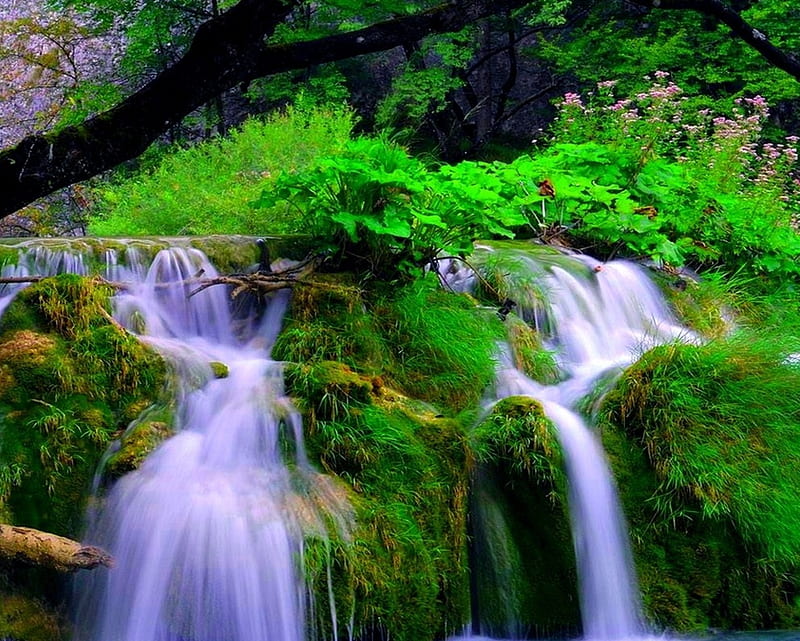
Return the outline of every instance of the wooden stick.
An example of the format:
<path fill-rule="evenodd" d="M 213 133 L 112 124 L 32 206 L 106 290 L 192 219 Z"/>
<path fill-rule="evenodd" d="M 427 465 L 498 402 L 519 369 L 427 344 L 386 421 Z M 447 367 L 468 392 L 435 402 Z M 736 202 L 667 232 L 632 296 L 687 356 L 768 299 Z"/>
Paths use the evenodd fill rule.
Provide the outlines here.
<path fill-rule="evenodd" d="M 71 539 L 29 528 L 0 524 L 0 558 L 11 562 L 50 568 L 62 572 L 71 572 L 82 569 L 92 569 L 100 566 L 113 567 L 113 558 L 102 549 L 92 546 L 85 546 Z"/>

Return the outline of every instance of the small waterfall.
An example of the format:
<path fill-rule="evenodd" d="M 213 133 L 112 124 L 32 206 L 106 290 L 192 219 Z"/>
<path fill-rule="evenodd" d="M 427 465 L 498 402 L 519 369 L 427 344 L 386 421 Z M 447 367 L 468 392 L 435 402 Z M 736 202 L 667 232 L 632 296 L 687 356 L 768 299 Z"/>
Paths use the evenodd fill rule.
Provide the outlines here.
<path fill-rule="evenodd" d="M 309 598 L 299 565 L 303 556 L 303 531 L 324 539 L 332 523 L 346 537 L 352 515 L 343 495 L 307 464 L 300 417 L 284 393 L 282 364 L 270 359 L 270 348 L 279 331 L 289 293 L 276 293 L 267 308 L 250 319 L 233 318 L 227 289 L 219 286 L 196 292 L 198 275 L 212 279 L 218 273 L 200 250 L 176 247 L 160 251 L 148 266 L 133 246 L 127 246 L 124 263 L 113 249 L 102 255 L 102 275 L 107 279 L 131 284 L 113 299 L 115 319 L 163 355 L 177 375 L 176 435 L 161 444 L 138 469 L 117 480 L 91 519 L 86 539 L 110 551 L 116 566 L 77 577 L 76 639 L 91 641 L 303 641 L 307 628 L 305 613 Z M 21 248 L 17 265 L 3 268 L 4 276 L 54 275 L 63 271 L 88 274 L 87 259 L 82 253 Z M 0 292 L 0 313 L 24 284 Z M 211 362 L 223 362 L 229 371 L 225 378 L 214 378 Z"/>
<path fill-rule="evenodd" d="M 510 297 L 518 301 L 542 300 L 541 305 L 519 307 L 520 316 L 544 329 L 545 346 L 554 352 L 561 375 L 561 382 L 547 386 L 530 379 L 513 365 L 508 345 L 501 346 L 493 402 L 516 394 L 538 399 L 555 427 L 563 450 L 569 487 L 569 501 L 578 573 L 584 637 L 603 641 L 640 637 L 647 633 L 624 519 L 612 477 L 598 437 L 576 410 L 576 405 L 592 391 L 602 377 L 615 375 L 651 346 L 675 340 L 693 340 L 689 331 L 675 321 L 658 291 L 638 266 L 621 260 L 603 264 L 587 257 L 574 257 L 570 266 L 561 261 L 544 263 L 523 250 L 512 253 L 518 269 L 530 275 L 530 281 L 543 290 L 541 298 L 524 291 L 510 292 Z"/>
<path fill-rule="evenodd" d="M 197 250 L 173 249 L 159 253 L 138 285 L 116 299 L 116 317 L 126 327 L 145 326 L 145 339 L 181 370 L 194 372 L 179 396 L 178 433 L 148 457 L 140 469 L 123 477 L 112 489 L 101 517 L 90 529 L 89 538 L 108 548 L 117 561 L 114 570 L 97 575 L 96 584 L 85 592 L 78 625 L 81 639 L 136 641 L 218 641 L 301 641 L 304 636 L 304 586 L 296 566 L 302 548 L 298 525 L 291 516 L 292 478 L 283 458 L 284 441 L 292 441 L 296 467 L 307 469 L 301 434 L 291 430 L 299 421 L 283 392 L 281 365 L 269 359 L 269 346 L 280 326 L 282 309 L 266 314 L 250 339 L 243 343 L 235 336 L 226 291 L 216 286 L 190 296 L 191 281 L 199 271 L 211 278 L 217 272 Z M 210 361 L 224 362 L 230 370 L 227 378 L 213 379 Z M 131 279 L 142 272 L 135 265 L 128 272 L 114 264 L 117 275 Z M 284 306 L 285 296 L 273 301 L 273 307 Z"/>

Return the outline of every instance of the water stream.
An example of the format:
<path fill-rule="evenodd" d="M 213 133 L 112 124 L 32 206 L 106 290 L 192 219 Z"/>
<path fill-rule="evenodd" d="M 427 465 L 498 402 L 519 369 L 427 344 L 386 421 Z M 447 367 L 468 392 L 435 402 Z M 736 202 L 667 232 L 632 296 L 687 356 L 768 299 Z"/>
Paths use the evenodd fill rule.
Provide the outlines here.
<path fill-rule="evenodd" d="M 571 264 L 539 261 L 531 252 L 514 251 L 515 269 L 530 276 L 521 280 L 541 290 L 542 296 L 523 291 L 509 291 L 509 296 L 520 303 L 517 313 L 543 330 L 545 346 L 554 352 L 561 376 L 558 384 L 546 385 L 534 381 L 513 365 L 508 345 L 501 345 L 492 403 L 510 396 L 521 395 L 538 399 L 555 427 L 565 457 L 573 538 L 579 577 L 579 590 L 584 638 L 595 640 L 633 639 L 647 634 L 624 518 L 619 505 L 616 489 L 598 437 L 576 409 L 577 404 L 594 390 L 601 378 L 612 378 L 651 346 L 674 340 L 693 340 L 690 332 L 675 321 L 657 289 L 640 267 L 622 260 L 603 264 L 584 256 L 574 257 Z"/>
<path fill-rule="evenodd" d="M 108 550 L 116 560 L 113 570 L 99 569 L 78 578 L 77 639 L 103 641 L 301 641 L 306 635 L 305 613 L 308 597 L 297 561 L 302 558 L 301 514 L 307 530 L 314 515 L 316 498 L 294 491 L 296 486 L 325 488 L 305 458 L 300 417 L 284 394 L 282 365 L 268 357 L 279 328 L 289 295 L 277 294 L 263 313 L 243 319 L 233 318 L 226 288 L 214 286 L 190 296 L 197 273 L 212 279 L 218 272 L 199 250 L 177 247 L 159 252 L 149 266 L 133 248 L 128 248 L 124 265 L 114 251 L 105 252 L 104 277 L 133 285 L 114 298 L 114 317 L 130 331 L 135 332 L 165 357 L 177 374 L 176 435 L 164 442 L 138 469 L 117 481 L 93 518 L 85 539 Z M 41 250 L 23 252 L 18 265 L 3 270 L 3 276 L 50 275 L 63 272 L 87 273 L 86 262 L 79 252 Z M 226 377 L 214 378 L 210 362 L 223 362 L 229 371 Z M 23 285 L 1 291 L 3 308 Z M 347 506 L 339 504 L 337 517 L 346 529 Z"/>
<path fill-rule="evenodd" d="M 213 279 L 216 269 L 196 250 L 174 249 L 160 252 L 137 286 L 115 299 L 115 316 L 126 328 L 146 327 L 144 339 L 175 365 L 175 370 L 193 373 L 181 379 L 176 434 L 150 455 L 138 470 L 123 477 L 114 485 L 103 510 L 86 537 L 109 549 L 117 562 L 113 572 L 98 572 L 82 590 L 83 600 L 77 627 L 84 639 L 135 641 L 207 641 L 227 639 L 242 641 L 300 641 L 304 635 L 304 587 L 295 565 L 300 552 L 300 535 L 287 507 L 293 483 L 282 455 L 282 438 L 292 439 L 296 466 L 308 467 L 302 447 L 302 435 L 290 429 L 299 420 L 284 396 L 281 367 L 269 358 L 269 346 L 279 330 L 285 298 L 275 301 L 245 342 L 235 335 L 226 289 L 215 286 L 189 297 L 190 285 L 163 285 L 190 280 L 198 271 Z M 134 283 L 143 270 L 136 264 L 126 267 L 113 265 L 116 278 Z M 223 362 L 230 370 L 226 378 L 214 379 L 210 363 Z"/>

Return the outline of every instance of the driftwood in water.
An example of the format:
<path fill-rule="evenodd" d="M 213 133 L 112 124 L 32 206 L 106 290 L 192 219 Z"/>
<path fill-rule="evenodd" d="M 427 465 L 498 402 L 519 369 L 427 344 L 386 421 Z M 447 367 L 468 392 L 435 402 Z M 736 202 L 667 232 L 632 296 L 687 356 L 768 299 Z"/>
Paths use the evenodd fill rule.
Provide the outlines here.
<path fill-rule="evenodd" d="M 112 557 L 102 549 L 92 546 L 85 546 L 71 539 L 29 528 L 0 524 L 0 559 L 20 564 L 44 567 L 63 572 L 70 572 L 82 569 L 92 569 L 99 566 L 112 567 L 113 563 Z"/>
<path fill-rule="evenodd" d="M 181 281 L 159 283 L 155 286 L 164 288 L 176 286 L 197 286 L 187 295 L 190 297 L 212 286 L 219 285 L 229 285 L 234 287 L 230 296 L 235 297 L 244 292 L 249 292 L 261 295 L 277 290 L 289 288 L 302 283 L 301 279 L 311 274 L 319 263 L 318 258 L 311 258 L 280 271 L 269 272 L 261 271 L 250 274 L 235 274 L 210 278 L 203 278 L 201 272 L 189 279 Z M 0 285 L 9 284 L 36 283 L 50 276 L 15 276 L 0 278 Z M 111 281 L 98 277 L 92 277 L 93 281 L 99 284 L 122 290 L 130 288 L 133 284 L 123 282 Z"/>

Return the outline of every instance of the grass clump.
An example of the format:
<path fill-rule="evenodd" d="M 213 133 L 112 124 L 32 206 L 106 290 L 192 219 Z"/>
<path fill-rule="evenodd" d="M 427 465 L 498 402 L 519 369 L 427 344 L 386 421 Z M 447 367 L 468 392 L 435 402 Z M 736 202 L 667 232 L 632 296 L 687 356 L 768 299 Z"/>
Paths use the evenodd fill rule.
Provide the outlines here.
<path fill-rule="evenodd" d="M 455 413 L 474 406 L 494 376 L 494 352 L 496 340 L 503 335 L 503 326 L 496 316 L 481 312 L 470 298 L 441 290 L 433 278 L 413 282 L 390 292 L 363 291 L 354 285 L 348 274 L 319 275 L 313 284 L 295 289 L 286 327 L 273 348 L 273 358 L 298 363 L 338 361 L 358 373 L 373 377 L 378 387 L 385 382 L 413 397 L 437 405 L 444 411 Z"/>
<path fill-rule="evenodd" d="M 800 368 L 789 360 L 775 336 L 744 331 L 700 346 L 675 344 L 653 348 L 625 372 L 602 406 L 603 433 L 631 526 L 646 601 L 658 621 L 681 629 L 720 626 L 745 628 L 792 627 L 800 614 L 792 601 L 800 559 L 800 537 L 795 526 L 800 516 L 800 400 L 796 393 L 800 380 Z M 735 566 L 736 572 L 721 571 Z"/>
<path fill-rule="evenodd" d="M 426 280 L 411 283 L 392 297 L 387 297 L 377 306 L 376 313 L 387 343 L 395 358 L 388 375 L 399 387 L 414 397 L 457 412 L 474 406 L 494 377 L 494 353 L 496 341 L 503 335 L 503 325 L 494 314 L 481 314 L 468 297 L 454 295 L 438 288 L 433 280 Z"/>
<path fill-rule="evenodd" d="M 314 361 L 339 361 L 358 371 L 368 372 L 378 372 L 389 358 L 386 347 L 373 317 L 367 310 L 364 293 L 349 274 L 318 274 L 312 281 L 294 289 L 290 310 L 287 315 L 285 328 L 279 335 L 273 348 L 273 358 L 298 363 Z"/>
<path fill-rule="evenodd" d="M 114 184 L 102 186 L 98 191 L 88 230 L 92 235 L 106 236 L 282 233 L 289 228 L 277 209 L 255 210 L 250 205 L 280 172 L 306 168 L 319 158 L 339 150 L 349 138 L 354 122 L 353 114 L 347 108 L 291 108 L 264 121 L 252 119 L 228 136 L 168 153 L 151 171 L 145 171 Z"/>
<path fill-rule="evenodd" d="M 162 359 L 111 321 L 108 311 L 108 289 L 78 276 L 63 275 L 33 284 L 14 299 L 0 323 L 0 503 L 11 522 L 72 536 L 77 534 L 89 481 L 108 442 L 159 395 L 165 377 Z"/>
<path fill-rule="evenodd" d="M 529 397 L 513 396 L 501 400 L 494 406 L 488 416 L 479 423 L 470 433 L 470 445 L 481 463 L 504 464 L 513 474 L 526 476 L 553 487 L 564 487 L 565 479 L 563 474 L 561 450 L 551 422 L 545 415 L 539 402 Z"/>

